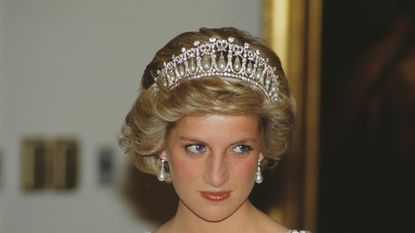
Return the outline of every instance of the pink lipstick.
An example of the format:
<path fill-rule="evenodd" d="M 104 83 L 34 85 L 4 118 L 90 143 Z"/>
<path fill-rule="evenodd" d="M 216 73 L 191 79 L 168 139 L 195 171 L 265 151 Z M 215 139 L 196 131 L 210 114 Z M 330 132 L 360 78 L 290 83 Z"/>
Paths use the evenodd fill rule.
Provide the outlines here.
<path fill-rule="evenodd" d="M 230 196 L 230 191 L 222 191 L 218 192 L 200 192 L 202 196 L 203 197 L 208 200 L 211 201 L 216 201 L 214 202 L 222 201 L 226 199 Z"/>

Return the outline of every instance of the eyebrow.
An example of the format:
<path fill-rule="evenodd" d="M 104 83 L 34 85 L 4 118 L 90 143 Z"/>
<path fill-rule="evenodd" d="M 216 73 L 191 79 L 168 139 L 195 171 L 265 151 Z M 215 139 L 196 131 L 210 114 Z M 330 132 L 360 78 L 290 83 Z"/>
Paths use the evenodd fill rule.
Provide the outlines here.
<path fill-rule="evenodd" d="M 203 141 L 196 138 L 188 137 L 184 136 L 180 136 L 179 138 L 180 140 L 189 141 L 201 143 L 205 143 Z"/>
<path fill-rule="evenodd" d="M 243 138 L 243 139 L 236 141 L 232 143 L 231 142 L 231 146 L 233 144 L 237 144 L 251 142 L 255 143 L 258 142 L 258 139 L 254 138 Z M 179 139 L 182 140 L 195 142 L 199 143 L 206 144 L 204 141 L 196 138 L 184 136 L 180 136 Z"/>

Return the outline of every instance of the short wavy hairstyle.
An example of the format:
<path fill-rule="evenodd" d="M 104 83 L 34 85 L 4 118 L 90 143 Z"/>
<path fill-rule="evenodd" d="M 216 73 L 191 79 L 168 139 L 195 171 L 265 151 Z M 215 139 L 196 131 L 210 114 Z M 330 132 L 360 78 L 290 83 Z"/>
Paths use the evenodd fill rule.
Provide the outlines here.
<path fill-rule="evenodd" d="M 153 59 L 147 66 L 142 77 L 141 89 L 135 102 L 126 117 L 121 133 L 119 143 L 125 152 L 132 157 L 138 169 L 144 172 L 156 175 L 160 167 L 159 155 L 166 147 L 169 133 L 178 121 L 186 116 L 207 114 L 244 115 L 253 115 L 259 119 L 261 140 L 261 151 L 265 159 L 261 166 L 273 166 L 288 149 L 290 142 L 295 120 L 295 102 L 289 89 L 287 79 L 282 68 L 280 60 L 277 55 L 260 40 L 253 37 L 249 34 L 234 28 L 227 27 L 214 29 L 202 28 L 197 32 L 185 32 L 174 38 L 158 51 Z M 262 56 L 269 58 L 269 63 L 276 68 L 276 73 L 279 77 L 279 101 L 271 102 L 257 87 L 245 81 L 228 79 L 221 77 L 209 77 L 183 81 L 176 87 L 172 89 L 160 87 L 156 94 L 155 88 L 151 88 L 155 81 L 156 71 L 163 68 L 163 63 L 170 60 L 172 55 L 179 54 L 183 47 L 189 48 L 193 46 L 194 41 L 207 42 L 211 36 L 221 39 L 226 39 L 231 36 L 235 39 L 234 44 L 240 44 L 249 43 L 251 49 L 259 51 Z"/>

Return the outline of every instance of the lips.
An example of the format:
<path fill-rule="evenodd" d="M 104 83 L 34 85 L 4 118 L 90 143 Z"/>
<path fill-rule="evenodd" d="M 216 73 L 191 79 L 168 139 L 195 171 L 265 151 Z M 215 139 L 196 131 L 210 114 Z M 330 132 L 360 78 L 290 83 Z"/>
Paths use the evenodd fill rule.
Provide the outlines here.
<path fill-rule="evenodd" d="M 222 191 L 218 192 L 200 192 L 202 196 L 203 197 L 208 200 L 211 201 L 216 201 L 214 202 L 222 201 L 226 199 L 230 196 L 230 191 Z"/>

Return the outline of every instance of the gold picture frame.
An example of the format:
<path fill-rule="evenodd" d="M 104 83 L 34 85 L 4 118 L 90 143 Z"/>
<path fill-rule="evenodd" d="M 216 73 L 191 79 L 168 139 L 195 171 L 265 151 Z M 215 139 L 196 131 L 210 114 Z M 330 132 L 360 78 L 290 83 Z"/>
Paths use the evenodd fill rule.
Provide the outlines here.
<path fill-rule="evenodd" d="M 320 68 L 322 13 L 322 0 L 263 0 L 263 36 L 280 57 L 289 81 L 297 103 L 297 119 L 293 142 L 293 149 L 282 166 L 284 181 L 280 186 L 281 193 L 279 202 L 284 204 L 272 209 L 269 214 L 290 227 L 299 227 L 316 232 L 318 181 L 319 135 L 320 100 Z"/>
<path fill-rule="evenodd" d="M 21 145 L 21 186 L 24 191 L 28 192 L 48 190 L 63 190 L 67 191 L 76 189 L 78 184 L 79 174 L 79 143 L 76 138 L 62 137 L 52 138 L 48 138 L 40 136 L 31 136 L 23 138 Z"/>

